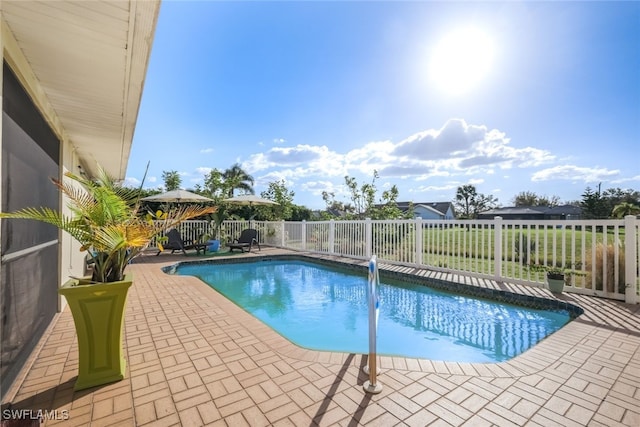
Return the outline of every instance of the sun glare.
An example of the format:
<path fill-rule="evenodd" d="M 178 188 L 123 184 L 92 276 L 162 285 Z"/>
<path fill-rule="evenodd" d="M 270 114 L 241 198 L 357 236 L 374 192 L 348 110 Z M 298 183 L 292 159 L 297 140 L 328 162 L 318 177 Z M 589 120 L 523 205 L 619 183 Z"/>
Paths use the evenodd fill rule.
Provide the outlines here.
<path fill-rule="evenodd" d="M 479 84 L 489 72 L 493 61 L 493 43 L 487 34 L 476 28 L 465 28 L 451 32 L 438 41 L 430 59 L 429 73 L 432 83 L 441 90 L 448 94 L 459 95 L 466 93 Z"/>

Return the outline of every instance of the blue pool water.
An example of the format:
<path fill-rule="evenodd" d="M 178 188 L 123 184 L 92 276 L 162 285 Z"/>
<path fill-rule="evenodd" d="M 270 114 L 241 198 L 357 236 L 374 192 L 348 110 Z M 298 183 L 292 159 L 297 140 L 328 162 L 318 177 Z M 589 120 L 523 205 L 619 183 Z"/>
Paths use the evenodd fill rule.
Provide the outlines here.
<path fill-rule="evenodd" d="M 367 276 L 356 272 L 298 260 L 272 260 L 259 262 L 182 264 L 177 267 L 176 274 L 196 276 L 297 345 L 310 349 L 367 354 L 368 350 Z M 381 300 L 378 330 L 378 354 L 463 362 L 496 362 L 506 360 L 523 352 L 567 323 L 571 318 L 567 311 L 538 310 L 434 290 L 425 286 L 381 278 L 379 293 Z"/>

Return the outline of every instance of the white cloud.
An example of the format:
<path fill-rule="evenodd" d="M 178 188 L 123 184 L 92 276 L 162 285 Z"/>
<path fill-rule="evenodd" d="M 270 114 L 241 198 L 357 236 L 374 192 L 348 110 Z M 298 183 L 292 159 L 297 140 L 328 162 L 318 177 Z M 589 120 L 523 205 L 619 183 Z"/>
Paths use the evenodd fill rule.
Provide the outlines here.
<path fill-rule="evenodd" d="M 256 185 L 262 185 L 267 187 L 270 182 L 277 182 L 284 181 L 286 187 L 292 187 L 295 185 L 293 180 L 297 175 L 289 170 L 280 170 L 276 171 L 273 171 L 261 176 L 256 179 Z"/>
<path fill-rule="evenodd" d="M 344 185 L 336 184 L 331 181 L 319 180 L 321 181 L 309 181 L 301 185 L 301 189 L 310 193 L 316 196 L 321 196 L 322 192 L 325 191 L 329 193 L 333 193 L 338 201 L 342 196 L 346 196 L 348 193 Z"/>
<path fill-rule="evenodd" d="M 274 138 L 273 141 L 274 144 L 283 144 L 287 141 L 283 138 Z"/>
<path fill-rule="evenodd" d="M 441 129 L 437 130 L 432 129 L 420 132 L 413 135 L 400 142 L 391 153 L 395 156 L 400 157 L 408 157 L 416 159 L 425 160 L 443 159 L 453 156 L 459 156 L 472 150 L 474 144 L 483 141 L 487 136 L 487 128 L 484 126 L 467 125 L 465 121 L 460 119 L 449 119 Z"/>
<path fill-rule="evenodd" d="M 535 172 L 530 179 L 534 182 L 541 181 L 559 180 L 580 181 L 587 183 L 598 182 L 619 174 L 620 170 L 611 170 L 604 168 L 590 168 L 571 165 L 561 165 L 554 167 L 545 169 Z"/>
<path fill-rule="evenodd" d="M 379 141 L 368 143 L 363 147 L 349 151 L 344 155 L 347 169 L 369 174 L 374 169 L 378 170 L 381 176 L 408 178 L 421 180 L 436 176 L 487 174 L 495 173 L 495 168 L 508 169 L 515 167 L 523 168 L 536 166 L 553 161 L 556 158 L 547 151 L 531 147 L 517 148 L 510 145 L 510 140 L 505 133 L 495 129 L 488 130 L 486 126 L 469 125 L 462 119 L 451 119 L 439 130 L 431 129 L 419 132 L 397 143 L 390 141 Z"/>
<path fill-rule="evenodd" d="M 214 151 L 214 149 L 212 148 L 204 148 L 206 149 L 202 149 L 201 148 L 200 153 L 210 153 Z"/>
<path fill-rule="evenodd" d="M 360 147 L 341 152 L 323 145 L 300 144 L 290 147 L 276 146 L 250 156 L 242 165 L 250 174 L 263 173 L 256 181 L 256 185 L 282 179 L 297 185 L 299 189 L 319 196 L 323 190 L 345 195 L 343 177 L 347 175 L 368 181 L 374 169 L 378 171 L 381 179 L 387 181 L 392 179 L 411 180 L 413 183 L 397 183 L 404 186 L 412 186 L 413 191 L 442 191 L 454 189 L 465 183 L 477 185 L 485 182 L 485 178 L 506 170 L 514 170 L 511 176 L 517 176 L 516 170 L 538 167 L 559 161 L 550 151 L 529 146 L 519 147 L 514 145 L 505 132 L 482 125 L 467 124 L 464 119 L 449 119 L 440 129 L 425 129 L 397 142 L 386 140 L 372 141 Z M 534 181 L 554 179 L 567 175 L 565 179 L 598 180 L 616 175 L 617 171 L 571 167 L 566 166 L 538 171 L 533 176 Z M 414 184 L 421 181 L 426 185 L 418 187 Z M 336 181 L 336 185 L 329 186 L 329 181 Z M 281 139 L 274 139 L 274 144 Z M 442 184 L 443 178 L 448 183 Z"/>
<path fill-rule="evenodd" d="M 298 145 L 294 147 L 276 147 L 271 149 L 264 153 L 253 154 L 245 164 L 247 170 L 254 172 L 279 167 L 283 167 L 292 169 L 301 174 L 297 177 L 314 175 L 337 176 L 345 173 L 344 160 L 343 156 L 330 150 L 325 146 Z M 288 173 L 285 168 L 282 173 Z"/>
<path fill-rule="evenodd" d="M 125 177 L 123 184 L 124 186 L 129 187 L 139 187 L 141 181 L 136 178 L 132 177 Z"/>
<path fill-rule="evenodd" d="M 640 182 L 640 175 L 638 175 L 628 178 L 623 178 L 615 180 L 611 180 L 611 183 L 614 184 L 622 184 L 628 182 Z"/>
<path fill-rule="evenodd" d="M 132 188 L 139 188 L 142 183 L 140 179 L 133 177 L 126 177 L 123 182 L 124 186 Z M 158 188 L 157 186 L 151 185 L 157 182 L 157 177 L 145 177 L 144 188 Z"/>
<path fill-rule="evenodd" d="M 419 186 L 415 188 L 412 188 L 408 191 L 412 193 L 427 192 L 444 191 L 453 190 L 457 189 L 460 185 L 455 183 L 448 183 L 450 184 L 439 185 Z"/>
<path fill-rule="evenodd" d="M 198 174 L 203 176 L 206 175 L 207 175 L 214 169 L 210 167 L 198 167 L 195 169 Z"/>

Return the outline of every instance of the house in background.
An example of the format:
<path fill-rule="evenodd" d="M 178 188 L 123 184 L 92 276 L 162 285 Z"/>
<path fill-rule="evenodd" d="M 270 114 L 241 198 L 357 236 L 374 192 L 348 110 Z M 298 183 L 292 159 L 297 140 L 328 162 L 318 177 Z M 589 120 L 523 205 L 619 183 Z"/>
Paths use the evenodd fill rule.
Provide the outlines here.
<path fill-rule="evenodd" d="M 498 216 L 506 220 L 576 220 L 582 218 L 582 208 L 571 205 L 564 205 L 555 207 L 541 206 L 503 207 L 482 212 L 478 214 L 478 219 L 492 219 Z"/>
<path fill-rule="evenodd" d="M 455 212 L 452 202 L 413 202 L 414 218 L 420 218 L 428 220 L 451 220 L 456 219 Z M 398 202 L 397 205 L 400 210 L 405 211 L 409 209 L 410 202 Z"/>
<path fill-rule="evenodd" d="M 554 220 L 577 220 L 582 219 L 582 208 L 578 206 L 568 205 L 564 205 L 562 206 L 557 206 L 549 208 L 545 213 L 545 219 Z"/>
<path fill-rule="evenodd" d="M 0 95 L 2 99 L 1 138 L 1 209 L 6 212 L 28 207 L 43 206 L 69 214 L 67 202 L 52 183 L 51 178 L 64 179 L 64 173 L 70 171 L 91 178 L 96 174 L 98 163 L 115 179 L 124 180 L 160 6 L 160 0 L 41 1 L 0 0 L 0 47 L 3 62 L 0 74 Z M 71 276 L 83 276 L 85 267 L 84 256 L 77 242 L 53 226 L 35 222 L 1 220 L 0 300 L 1 304 L 0 329 L 1 333 L 0 394 L 4 399 L 44 333 L 63 307 L 64 301 L 57 293 L 59 286 Z"/>

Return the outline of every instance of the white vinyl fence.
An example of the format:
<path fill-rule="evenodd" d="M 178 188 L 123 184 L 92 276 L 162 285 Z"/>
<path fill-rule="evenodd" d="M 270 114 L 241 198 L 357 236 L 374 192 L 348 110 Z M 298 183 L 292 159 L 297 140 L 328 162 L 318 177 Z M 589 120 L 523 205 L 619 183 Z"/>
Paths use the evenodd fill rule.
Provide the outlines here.
<path fill-rule="evenodd" d="M 565 291 L 593 295 L 635 303 L 639 302 L 639 286 L 640 220 L 631 215 L 621 220 L 505 220 L 499 217 L 491 220 L 382 220 L 288 222 L 250 221 L 224 221 L 221 232 L 223 244 L 239 236 L 242 229 L 257 228 L 260 243 L 295 250 L 338 255 L 366 259 L 375 254 L 380 262 L 426 267 L 434 270 L 527 285 L 545 286 L 545 273 L 539 269 L 531 268 L 530 265 L 561 266 L 575 271 L 566 278 Z M 186 221 L 179 226 L 183 238 L 196 240 L 204 233 L 213 234 L 211 225 L 205 221 Z"/>

